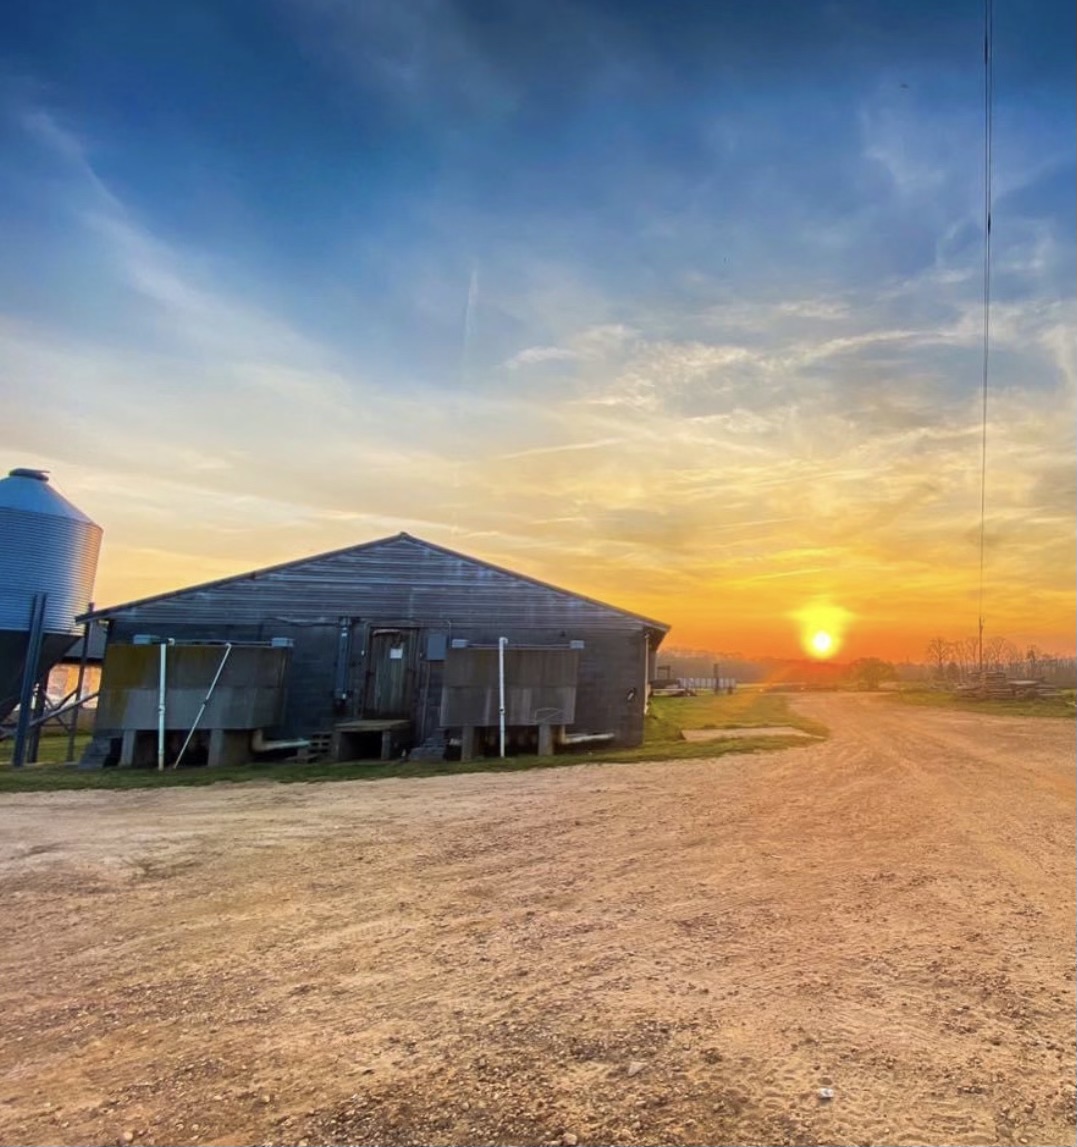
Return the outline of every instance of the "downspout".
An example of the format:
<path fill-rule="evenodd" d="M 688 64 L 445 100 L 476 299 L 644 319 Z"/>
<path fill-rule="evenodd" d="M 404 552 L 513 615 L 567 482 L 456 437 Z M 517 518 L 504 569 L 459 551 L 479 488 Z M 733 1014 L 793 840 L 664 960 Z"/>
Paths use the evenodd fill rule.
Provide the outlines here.
<path fill-rule="evenodd" d="M 506 754 L 506 716 L 505 693 L 505 650 L 507 643 L 507 637 L 498 637 L 498 673 L 499 695 L 499 754 L 502 759 Z"/>
<path fill-rule="evenodd" d="M 233 647 L 231 643 L 227 643 L 224 654 L 198 712 L 172 767 L 178 768 L 200 721 L 211 699 L 231 652 Z"/>
<path fill-rule="evenodd" d="M 167 648 L 172 639 L 163 639 L 159 646 L 159 680 L 157 770 L 163 772 L 165 765 L 166 713 L 167 663 Z"/>

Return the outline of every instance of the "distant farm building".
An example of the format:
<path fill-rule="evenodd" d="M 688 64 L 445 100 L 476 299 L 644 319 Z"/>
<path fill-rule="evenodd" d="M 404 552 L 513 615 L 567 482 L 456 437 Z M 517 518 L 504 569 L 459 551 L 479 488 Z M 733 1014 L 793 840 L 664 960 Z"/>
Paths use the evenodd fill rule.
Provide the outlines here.
<path fill-rule="evenodd" d="M 105 623 L 108 635 L 95 732 L 87 763 L 150 763 L 155 756 L 213 763 L 246 760 L 261 752 L 292 751 L 341 759 L 396 756 L 404 752 L 432 759 L 498 752 L 535 752 L 576 745 L 635 746 L 642 742 L 649 680 L 654 676 L 656 652 L 669 626 L 403 534 L 110 608 L 89 615 Z"/>

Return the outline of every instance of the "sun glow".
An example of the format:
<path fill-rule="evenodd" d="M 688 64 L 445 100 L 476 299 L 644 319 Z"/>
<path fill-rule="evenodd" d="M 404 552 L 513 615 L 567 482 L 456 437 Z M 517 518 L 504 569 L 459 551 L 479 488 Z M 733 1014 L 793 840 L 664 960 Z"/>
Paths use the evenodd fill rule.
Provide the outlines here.
<path fill-rule="evenodd" d="M 834 640 L 830 634 L 824 631 L 817 631 L 810 639 L 810 647 L 813 654 L 820 658 L 824 658 L 830 655 L 834 648 Z"/>
<path fill-rule="evenodd" d="M 825 601 L 816 601 L 791 615 L 799 624 L 801 647 L 812 657 L 822 660 L 834 656 L 841 649 L 846 631 L 853 618 L 847 610 Z"/>

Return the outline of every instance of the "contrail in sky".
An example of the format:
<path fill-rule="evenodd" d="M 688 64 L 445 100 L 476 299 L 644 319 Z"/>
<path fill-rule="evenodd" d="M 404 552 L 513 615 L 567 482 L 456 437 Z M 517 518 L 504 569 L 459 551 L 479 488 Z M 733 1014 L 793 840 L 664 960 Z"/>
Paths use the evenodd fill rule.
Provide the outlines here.
<path fill-rule="evenodd" d="M 470 363 L 470 352 L 474 336 L 475 330 L 479 291 L 478 265 L 474 263 L 470 275 L 464 317 L 464 324 L 460 370 L 460 383 L 466 382 Z"/>
<path fill-rule="evenodd" d="M 454 402 L 455 422 L 460 423 L 462 395 L 468 381 L 470 362 L 470 353 L 475 331 L 479 291 L 478 265 L 474 262 L 470 274 L 465 308 L 458 385 Z M 461 460 L 457 454 L 452 464 L 452 483 L 454 494 L 451 510 L 451 531 L 454 538 L 459 531 L 459 497 Z"/>

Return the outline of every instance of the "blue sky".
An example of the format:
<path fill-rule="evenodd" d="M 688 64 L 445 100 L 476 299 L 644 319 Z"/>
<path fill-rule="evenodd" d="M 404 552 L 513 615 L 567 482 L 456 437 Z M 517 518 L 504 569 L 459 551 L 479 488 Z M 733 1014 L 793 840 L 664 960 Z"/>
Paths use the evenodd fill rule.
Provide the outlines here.
<path fill-rule="evenodd" d="M 106 526 L 99 596 L 108 601 L 405 529 L 672 619 L 686 642 L 751 645 L 753 633 L 779 634 L 807 601 L 831 601 L 859 620 L 849 633 L 893 647 L 911 616 L 974 629 L 982 231 L 982 6 L 848 2 L 740 4 L 352 2 L 150 3 L 27 4 L 0 17 L 0 381 L 11 412 L 3 441 L 12 463 L 49 465 L 62 488 Z M 1074 16 L 1072 3 L 995 3 L 995 188 L 989 602 L 996 632 L 1073 646 L 1074 452 Z"/>

